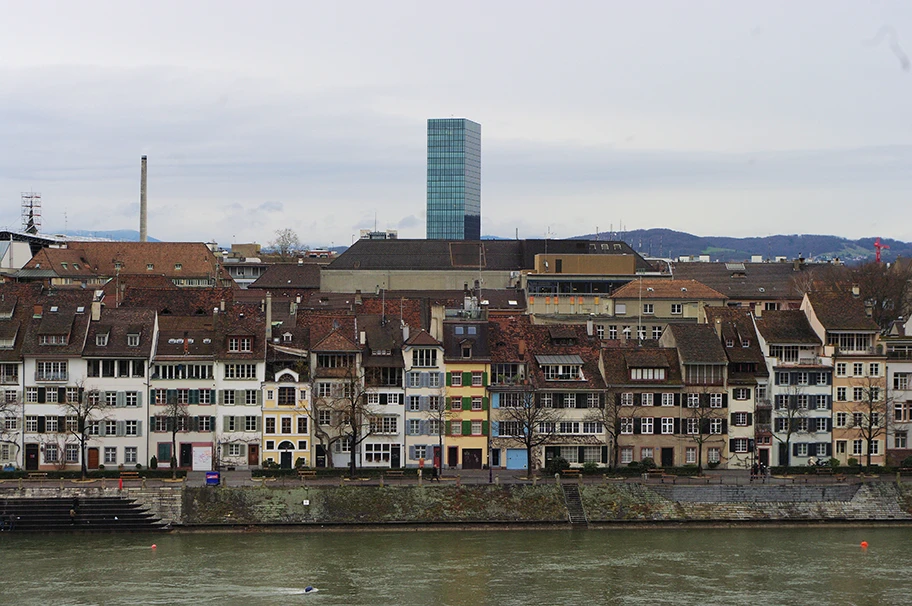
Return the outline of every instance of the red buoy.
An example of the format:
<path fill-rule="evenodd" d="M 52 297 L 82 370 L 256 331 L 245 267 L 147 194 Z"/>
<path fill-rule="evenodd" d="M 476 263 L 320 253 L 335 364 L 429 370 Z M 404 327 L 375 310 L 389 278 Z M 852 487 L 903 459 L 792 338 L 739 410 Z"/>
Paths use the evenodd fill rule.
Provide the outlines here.
<path fill-rule="evenodd" d="M 860 546 L 864 549 L 866 549 L 868 546 L 868 542 L 866 541 L 862 541 L 860 544 Z"/>

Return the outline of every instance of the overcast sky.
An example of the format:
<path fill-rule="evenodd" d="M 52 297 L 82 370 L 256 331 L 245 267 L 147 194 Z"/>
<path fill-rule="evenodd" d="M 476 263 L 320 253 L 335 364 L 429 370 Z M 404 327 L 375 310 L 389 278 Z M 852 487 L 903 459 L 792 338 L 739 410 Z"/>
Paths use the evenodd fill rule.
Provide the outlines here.
<path fill-rule="evenodd" d="M 506 2 L 183 2 L 0 1 L 0 226 L 19 228 L 21 191 L 42 193 L 44 231 L 138 228 L 140 156 L 149 155 L 149 235 L 161 240 L 268 243 L 277 229 L 292 227 L 308 245 L 349 244 L 360 228 L 398 229 L 401 237 L 425 237 L 426 118 L 464 116 L 482 123 L 482 234 L 509 237 L 566 237 L 599 231 L 662 227 L 703 235 L 758 236 L 781 233 L 810 233 L 912 239 L 912 1 L 686 2 Z"/>

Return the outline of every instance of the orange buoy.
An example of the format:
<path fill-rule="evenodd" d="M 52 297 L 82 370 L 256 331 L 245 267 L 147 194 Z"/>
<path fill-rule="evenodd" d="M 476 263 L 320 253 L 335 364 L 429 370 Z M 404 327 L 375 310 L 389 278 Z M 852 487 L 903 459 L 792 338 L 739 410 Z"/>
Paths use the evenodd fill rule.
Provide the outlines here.
<path fill-rule="evenodd" d="M 155 550 L 157 547 L 157 545 L 156 544 L 152 544 L 151 547 L 151 549 Z"/>
<path fill-rule="evenodd" d="M 864 549 L 866 549 L 868 546 L 868 542 L 866 541 L 862 541 L 860 544 L 860 546 Z"/>

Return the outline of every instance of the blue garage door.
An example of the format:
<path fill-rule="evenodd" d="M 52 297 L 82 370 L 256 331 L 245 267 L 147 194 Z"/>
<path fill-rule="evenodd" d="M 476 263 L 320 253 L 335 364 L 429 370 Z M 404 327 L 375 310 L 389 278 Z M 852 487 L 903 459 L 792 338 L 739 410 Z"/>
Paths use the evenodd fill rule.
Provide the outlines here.
<path fill-rule="evenodd" d="M 523 470 L 527 469 L 527 453 L 525 449 L 507 449 L 506 469 L 511 470 Z"/>

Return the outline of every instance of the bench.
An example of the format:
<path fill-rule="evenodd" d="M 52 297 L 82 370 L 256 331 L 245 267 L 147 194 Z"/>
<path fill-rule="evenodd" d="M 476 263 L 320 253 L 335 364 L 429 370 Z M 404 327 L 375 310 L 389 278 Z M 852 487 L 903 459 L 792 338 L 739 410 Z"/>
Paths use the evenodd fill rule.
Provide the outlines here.
<path fill-rule="evenodd" d="M 316 470 L 298 470 L 298 475 L 299 479 L 304 480 L 310 478 L 316 478 L 317 473 Z"/>
<path fill-rule="evenodd" d="M 818 475 L 834 475 L 834 469 L 831 467 L 817 467 L 814 472 Z"/>
<path fill-rule="evenodd" d="M 388 470 L 383 472 L 384 477 L 395 478 L 404 478 L 404 470 Z"/>
<path fill-rule="evenodd" d="M 138 471 L 120 471 L 120 479 L 127 480 L 137 480 L 141 479 Z"/>
<path fill-rule="evenodd" d="M 847 477 L 845 473 L 834 474 L 835 480 L 837 482 L 846 482 Z"/>
<path fill-rule="evenodd" d="M 676 484 L 677 476 L 678 475 L 666 473 L 664 470 L 654 470 L 661 472 L 660 477 L 661 483 L 665 483 L 666 479 L 670 479 L 672 484 Z"/>
<path fill-rule="evenodd" d="M 899 468 L 898 472 L 900 476 L 912 476 L 912 467 L 901 467 L 903 468 Z"/>
<path fill-rule="evenodd" d="M 581 475 L 581 470 L 577 469 L 565 469 L 561 471 L 561 475 L 564 476 L 574 478 L 579 478 Z"/>
<path fill-rule="evenodd" d="M 27 480 L 43 480 L 48 478 L 48 472 L 29 472 L 27 476 Z"/>

